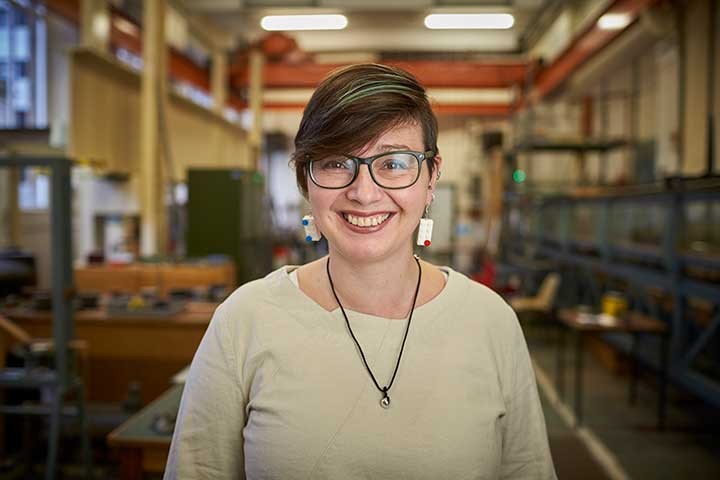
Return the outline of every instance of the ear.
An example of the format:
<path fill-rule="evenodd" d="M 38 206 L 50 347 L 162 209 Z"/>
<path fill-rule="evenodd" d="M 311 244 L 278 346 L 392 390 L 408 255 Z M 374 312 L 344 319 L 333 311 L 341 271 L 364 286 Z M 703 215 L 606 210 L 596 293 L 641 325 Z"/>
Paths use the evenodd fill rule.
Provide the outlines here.
<path fill-rule="evenodd" d="M 440 155 L 435 155 L 435 167 L 431 177 L 429 181 L 428 188 L 426 204 L 430 203 L 432 199 L 432 194 L 435 190 L 437 186 L 439 172 L 441 171 L 443 160 Z"/>

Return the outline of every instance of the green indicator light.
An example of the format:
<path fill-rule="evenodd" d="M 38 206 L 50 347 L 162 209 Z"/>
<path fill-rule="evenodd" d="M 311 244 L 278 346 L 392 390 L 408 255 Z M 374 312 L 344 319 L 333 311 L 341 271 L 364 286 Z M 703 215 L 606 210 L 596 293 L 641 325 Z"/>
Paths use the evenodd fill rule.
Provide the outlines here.
<path fill-rule="evenodd" d="M 519 169 L 514 171 L 512 176 L 514 181 L 517 183 L 523 183 L 526 179 L 526 173 L 522 170 Z"/>

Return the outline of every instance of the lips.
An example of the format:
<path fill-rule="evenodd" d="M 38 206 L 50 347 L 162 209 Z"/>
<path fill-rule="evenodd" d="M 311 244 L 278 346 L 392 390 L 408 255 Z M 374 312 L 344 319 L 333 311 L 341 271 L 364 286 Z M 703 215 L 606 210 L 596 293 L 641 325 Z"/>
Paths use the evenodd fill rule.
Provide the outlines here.
<path fill-rule="evenodd" d="M 394 212 L 385 212 L 369 214 L 364 214 L 360 212 L 338 212 L 340 217 L 342 217 L 344 221 L 344 225 L 353 232 L 367 234 L 377 232 L 385 227 L 390 219 L 394 216 Z"/>
<path fill-rule="evenodd" d="M 379 214 L 367 216 L 360 216 L 347 213 L 344 213 L 343 216 L 347 222 L 355 226 L 362 227 L 371 227 L 379 225 L 385 222 L 389 218 L 390 214 L 388 213 Z"/>

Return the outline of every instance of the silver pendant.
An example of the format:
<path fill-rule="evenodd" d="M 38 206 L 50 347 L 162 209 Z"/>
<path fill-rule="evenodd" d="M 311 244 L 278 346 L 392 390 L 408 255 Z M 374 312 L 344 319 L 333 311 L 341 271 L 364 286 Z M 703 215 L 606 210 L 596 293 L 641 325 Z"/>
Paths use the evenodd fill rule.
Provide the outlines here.
<path fill-rule="evenodd" d="M 385 409 L 389 409 L 391 404 L 389 396 L 386 396 L 382 398 L 380 402 L 381 406 Z"/>

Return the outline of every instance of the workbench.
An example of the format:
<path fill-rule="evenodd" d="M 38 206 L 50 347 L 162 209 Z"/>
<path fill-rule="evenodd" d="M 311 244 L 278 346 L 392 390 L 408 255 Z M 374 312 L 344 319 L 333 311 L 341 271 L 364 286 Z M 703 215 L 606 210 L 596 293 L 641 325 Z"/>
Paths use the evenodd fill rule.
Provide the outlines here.
<path fill-rule="evenodd" d="M 557 317 L 561 325 L 557 354 L 556 373 L 557 389 L 560 395 L 564 397 L 565 361 L 565 330 L 573 331 L 575 338 L 574 397 L 575 418 L 578 426 L 583 422 L 583 376 L 584 336 L 588 334 L 596 334 L 612 332 L 618 332 L 630 334 L 633 338 L 632 373 L 629 398 L 631 403 L 636 402 L 639 362 L 636 352 L 640 335 L 656 335 L 661 338 L 659 355 L 661 359 L 660 367 L 657 373 L 659 382 L 657 416 L 657 426 L 660 430 L 664 429 L 667 392 L 668 362 L 667 363 L 669 330 L 665 323 L 647 315 L 631 311 L 619 317 L 584 313 L 575 308 L 559 309 Z"/>
<path fill-rule="evenodd" d="M 82 310 L 74 312 L 75 328 L 75 338 L 85 340 L 89 346 L 85 378 L 87 383 L 88 402 L 121 402 L 125 399 L 130 382 L 139 382 L 143 404 L 161 395 L 169 386 L 169 378 L 190 363 L 217 305 L 209 302 L 191 302 L 179 313 L 166 316 L 145 316 L 136 313 L 125 316 L 116 314 L 110 315 L 104 310 Z M 3 314 L 23 328 L 33 337 L 52 337 L 52 312 L 23 308 L 3 310 Z M 6 350 L 0 345 L 0 352 Z"/>
<path fill-rule="evenodd" d="M 107 440 L 109 447 L 118 450 L 120 458 L 120 480 L 142 480 L 144 473 L 162 474 L 165 467 L 172 437 L 172 433 L 159 432 L 154 426 L 160 416 L 176 418 L 178 411 L 183 389 L 183 384 L 176 384 L 109 434 Z"/>

